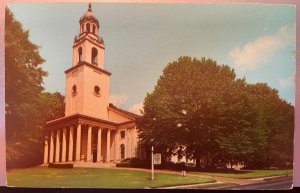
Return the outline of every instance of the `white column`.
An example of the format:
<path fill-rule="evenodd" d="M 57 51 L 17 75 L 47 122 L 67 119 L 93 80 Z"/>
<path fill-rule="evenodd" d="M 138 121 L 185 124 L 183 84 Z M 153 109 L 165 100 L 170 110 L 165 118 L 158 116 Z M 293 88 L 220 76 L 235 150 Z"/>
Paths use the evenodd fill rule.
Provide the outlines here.
<path fill-rule="evenodd" d="M 49 163 L 53 163 L 54 159 L 54 132 L 52 129 L 50 137 L 50 152 L 49 159 Z"/>
<path fill-rule="evenodd" d="M 125 153 L 125 158 L 128 158 L 129 157 L 128 150 L 128 131 L 126 128 L 125 133 L 125 140 L 124 144 L 125 146 L 125 150 L 124 155 Z"/>
<path fill-rule="evenodd" d="M 134 142 L 134 129 L 132 129 L 131 132 L 131 156 L 134 157 L 135 157 L 135 150 L 134 147 L 135 149 Z"/>
<path fill-rule="evenodd" d="M 60 154 L 60 131 L 61 130 L 57 129 L 56 142 L 56 150 L 55 154 L 56 152 L 55 157 L 55 162 L 59 162 Z"/>
<path fill-rule="evenodd" d="M 127 131 L 126 136 L 127 134 L 127 154 L 128 158 L 132 157 L 131 152 L 131 134 L 129 129 L 125 130 Z"/>
<path fill-rule="evenodd" d="M 76 161 L 80 161 L 80 156 L 81 150 L 80 152 L 81 146 L 81 124 L 78 124 L 77 128 L 77 132 L 76 145 Z"/>
<path fill-rule="evenodd" d="M 66 160 L 66 141 L 67 129 L 65 128 L 63 128 L 62 143 L 62 160 L 60 161 L 65 162 Z"/>
<path fill-rule="evenodd" d="M 115 139 L 114 141 L 115 136 L 115 132 L 111 132 L 111 151 L 109 152 L 111 152 L 110 156 L 111 160 L 113 160 L 114 162 L 115 158 Z"/>
<path fill-rule="evenodd" d="M 137 130 L 135 125 L 133 132 L 133 141 L 134 153 L 134 157 L 138 157 L 138 156 L 137 147 L 138 149 L 137 140 Z"/>
<path fill-rule="evenodd" d="M 109 163 L 110 161 L 110 129 L 108 129 L 107 134 L 107 151 L 106 162 Z"/>
<path fill-rule="evenodd" d="M 73 140 L 74 130 L 73 126 L 70 127 L 69 138 L 69 150 L 68 161 L 73 161 Z"/>
<path fill-rule="evenodd" d="M 48 138 L 46 135 L 45 139 L 44 150 L 44 164 L 47 164 L 48 162 Z"/>
<path fill-rule="evenodd" d="M 115 160 L 118 160 L 119 158 L 119 147 L 120 149 L 119 144 L 119 138 L 120 134 L 119 131 L 116 131 L 115 135 L 114 135 L 115 149 L 114 147 L 115 151 L 115 157 L 114 155 Z"/>
<path fill-rule="evenodd" d="M 98 130 L 98 134 L 97 149 L 97 162 L 100 162 L 101 160 L 101 140 L 102 128 L 99 127 Z"/>
<path fill-rule="evenodd" d="M 92 128 L 89 124 L 88 128 L 88 132 L 87 143 L 87 161 L 91 161 L 91 142 L 92 132 Z"/>

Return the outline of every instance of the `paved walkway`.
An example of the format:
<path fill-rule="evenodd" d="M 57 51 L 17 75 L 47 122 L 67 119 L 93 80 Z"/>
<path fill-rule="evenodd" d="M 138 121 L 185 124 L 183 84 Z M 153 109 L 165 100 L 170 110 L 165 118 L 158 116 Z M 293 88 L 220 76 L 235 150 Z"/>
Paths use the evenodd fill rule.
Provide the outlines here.
<path fill-rule="evenodd" d="M 281 176 L 276 176 L 260 178 L 248 179 L 238 179 L 222 177 L 215 177 L 215 176 L 212 178 L 216 180 L 216 182 L 211 183 L 207 183 L 188 185 L 173 186 L 167 187 L 158 187 L 158 189 L 207 189 L 205 188 L 211 189 L 215 189 L 214 186 L 218 188 L 222 186 L 225 186 L 222 188 L 227 189 L 226 187 L 230 187 L 229 188 L 236 185 L 249 185 L 259 183 L 266 182 L 266 180 L 270 181 L 277 180 L 281 178 L 289 178 L 291 177 Z"/>
<path fill-rule="evenodd" d="M 196 189 L 203 188 L 207 187 L 221 185 L 225 183 L 223 182 L 213 182 L 211 183 L 205 183 L 199 184 L 183 185 L 174 186 L 166 187 L 159 187 L 155 189 Z"/>
<path fill-rule="evenodd" d="M 214 176 L 213 178 L 217 181 L 220 181 L 225 183 L 240 184 L 238 185 L 249 184 L 254 183 L 254 179 L 238 179 L 232 178 L 222 177 L 218 177 Z"/>

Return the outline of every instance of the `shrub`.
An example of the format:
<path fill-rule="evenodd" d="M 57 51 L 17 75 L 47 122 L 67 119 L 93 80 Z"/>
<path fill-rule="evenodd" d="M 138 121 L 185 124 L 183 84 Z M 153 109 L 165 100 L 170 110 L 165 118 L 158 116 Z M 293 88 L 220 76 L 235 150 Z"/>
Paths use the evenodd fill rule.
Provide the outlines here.
<path fill-rule="evenodd" d="M 51 163 L 47 166 L 50 168 L 73 168 L 73 164 L 55 164 Z"/>
<path fill-rule="evenodd" d="M 148 165 L 146 160 L 141 160 L 137 158 L 127 158 L 121 161 L 121 162 L 116 164 L 116 167 L 125 167 L 140 168 L 148 168 Z"/>

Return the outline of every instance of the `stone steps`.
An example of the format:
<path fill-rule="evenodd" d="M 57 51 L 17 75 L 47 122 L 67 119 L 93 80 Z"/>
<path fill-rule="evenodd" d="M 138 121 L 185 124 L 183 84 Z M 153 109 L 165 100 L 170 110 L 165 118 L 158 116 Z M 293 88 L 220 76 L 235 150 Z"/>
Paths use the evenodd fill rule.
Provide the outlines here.
<path fill-rule="evenodd" d="M 91 168 L 116 168 L 116 164 L 114 163 L 107 163 L 91 162 L 74 162 L 74 167 L 78 167 Z"/>

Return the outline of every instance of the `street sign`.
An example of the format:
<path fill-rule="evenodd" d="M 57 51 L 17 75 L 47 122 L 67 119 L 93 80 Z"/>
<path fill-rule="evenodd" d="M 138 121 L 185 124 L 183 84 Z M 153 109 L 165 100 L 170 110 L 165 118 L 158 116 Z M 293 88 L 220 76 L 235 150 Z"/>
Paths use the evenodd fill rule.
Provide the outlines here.
<path fill-rule="evenodd" d="M 161 154 L 157 153 L 155 154 L 154 155 L 154 164 L 157 165 L 161 164 Z"/>

